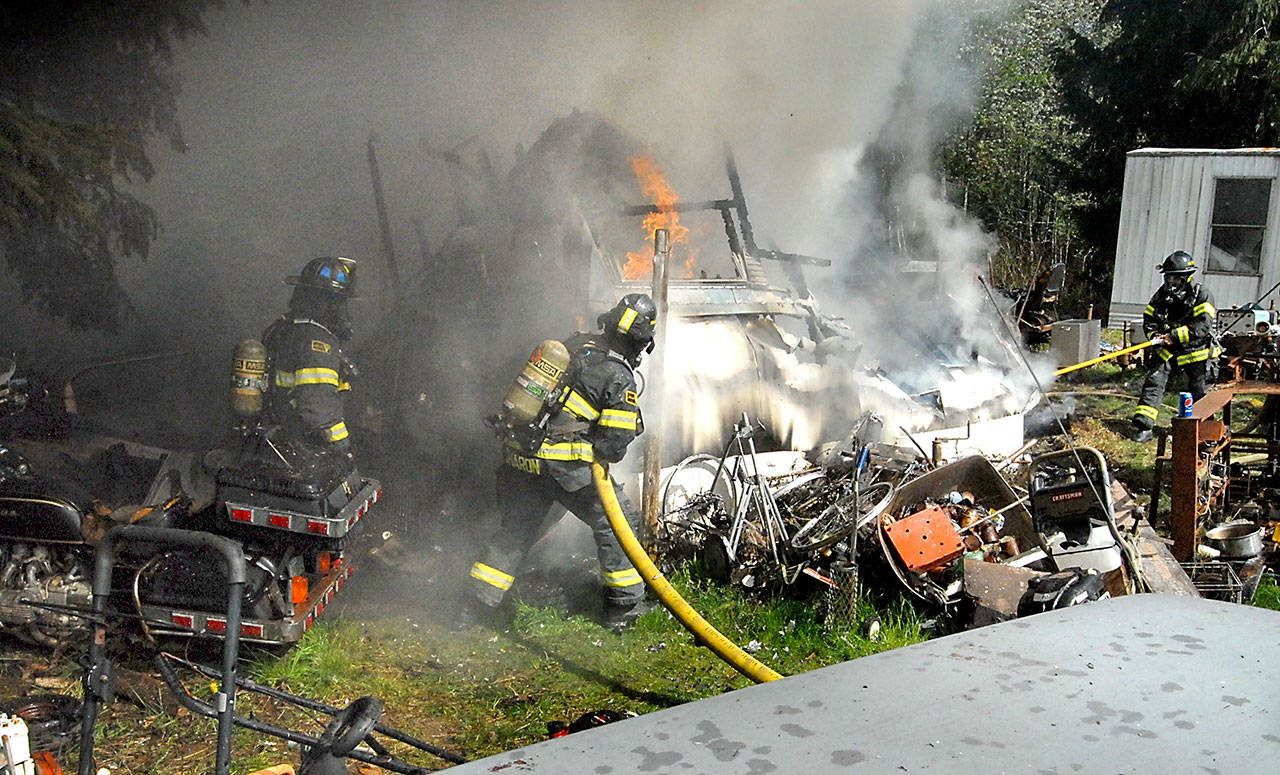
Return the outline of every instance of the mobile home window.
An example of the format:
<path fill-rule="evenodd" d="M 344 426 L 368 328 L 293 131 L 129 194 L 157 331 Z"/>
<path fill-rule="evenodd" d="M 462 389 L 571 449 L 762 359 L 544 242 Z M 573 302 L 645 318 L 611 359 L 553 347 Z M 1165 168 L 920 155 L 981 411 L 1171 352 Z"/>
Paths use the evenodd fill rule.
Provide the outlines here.
<path fill-rule="evenodd" d="M 1266 227 L 1272 181 L 1268 178 L 1217 178 L 1215 188 L 1208 263 L 1208 271 L 1234 274 L 1259 275 L 1262 245 Z"/>

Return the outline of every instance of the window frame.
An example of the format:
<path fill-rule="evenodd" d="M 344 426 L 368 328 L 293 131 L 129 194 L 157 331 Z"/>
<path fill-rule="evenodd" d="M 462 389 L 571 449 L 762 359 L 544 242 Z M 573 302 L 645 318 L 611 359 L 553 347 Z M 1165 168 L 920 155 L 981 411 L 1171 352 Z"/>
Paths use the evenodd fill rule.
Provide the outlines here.
<path fill-rule="evenodd" d="M 1209 206 L 1209 228 L 1204 252 L 1205 260 L 1204 273 L 1209 274 L 1236 277 L 1262 277 L 1266 243 L 1275 186 L 1275 177 L 1264 175 L 1214 175 L 1213 180 L 1213 188 Z M 1217 209 L 1219 184 L 1222 180 L 1237 181 L 1263 181 L 1267 183 L 1267 198 L 1263 224 L 1230 223 L 1218 223 L 1214 218 L 1214 214 Z M 1227 229 L 1261 229 L 1262 239 L 1260 243 L 1257 268 L 1251 271 L 1237 271 L 1211 268 L 1211 259 L 1214 242 L 1214 230 L 1220 227 Z"/>

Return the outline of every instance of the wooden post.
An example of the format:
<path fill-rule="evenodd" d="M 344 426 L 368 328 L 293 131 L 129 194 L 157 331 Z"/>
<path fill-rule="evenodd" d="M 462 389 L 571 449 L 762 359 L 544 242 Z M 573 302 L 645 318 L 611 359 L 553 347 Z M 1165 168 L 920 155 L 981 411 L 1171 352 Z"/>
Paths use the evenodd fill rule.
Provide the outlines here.
<path fill-rule="evenodd" d="M 664 364 L 666 349 L 666 333 L 668 329 L 668 279 L 670 270 L 671 252 L 668 231 L 664 229 L 657 229 L 654 238 L 654 249 L 652 295 L 658 314 L 655 333 L 656 348 L 649 358 L 647 389 L 659 397 L 658 403 L 660 409 L 664 380 Z M 661 507 L 659 490 L 661 466 L 661 417 L 659 421 L 646 424 L 646 436 L 642 501 L 643 505 L 643 527 L 641 541 L 646 550 L 653 555 Z"/>
<path fill-rule="evenodd" d="M 1199 443 L 1199 419 L 1192 417 L 1175 417 L 1172 421 L 1172 461 L 1170 518 L 1172 529 L 1174 558 L 1180 562 L 1187 562 L 1193 560 L 1195 549 L 1197 512 L 1198 508 L 1197 497 L 1200 487 Z"/>
<path fill-rule="evenodd" d="M 1209 462 L 1200 449 L 1202 442 L 1220 442 L 1231 426 L 1211 420 L 1219 412 L 1224 412 L 1224 421 L 1229 422 L 1230 416 L 1229 406 L 1237 392 L 1241 386 L 1228 384 L 1208 393 L 1193 404 L 1191 417 L 1174 417 L 1172 421 L 1172 436 L 1171 497 L 1170 520 L 1174 542 L 1172 552 L 1175 559 L 1183 563 L 1194 559 L 1198 538 L 1198 521 L 1204 510 L 1215 504 L 1211 498 L 1202 505 L 1201 499 L 1209 471 Z M 1219 455 L 1225 454 L 1229 464 L 1230 444 L 1215 452 Z"/>

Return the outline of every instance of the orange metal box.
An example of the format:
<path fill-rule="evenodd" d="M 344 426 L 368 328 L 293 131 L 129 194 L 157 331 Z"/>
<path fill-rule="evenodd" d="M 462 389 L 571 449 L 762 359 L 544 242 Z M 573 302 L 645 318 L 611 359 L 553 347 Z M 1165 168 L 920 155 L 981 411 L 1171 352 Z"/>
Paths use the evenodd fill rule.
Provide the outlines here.
<path fill-rule="evenodd" d="M 890 543 L 908 569 L 912 571 L 926 570 L 955 559 L 963 554 L 963 542 L 954 524 L 942 508 L 930 507 L 910 515 L 887 526 L 885 532 Z"/>

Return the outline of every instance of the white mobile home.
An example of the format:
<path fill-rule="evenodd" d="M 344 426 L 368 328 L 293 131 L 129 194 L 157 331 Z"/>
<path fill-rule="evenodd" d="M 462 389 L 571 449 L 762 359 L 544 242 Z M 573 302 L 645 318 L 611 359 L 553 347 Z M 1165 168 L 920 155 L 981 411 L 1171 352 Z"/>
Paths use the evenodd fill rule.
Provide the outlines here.
<path fill-rule="evenodd" d="M 1128 152 L 1109 312 L 1109 326 L 1119 326 L 1125 321 L 1140 322 L 1143 310 L 1162 279 L 1155 266 L 1170 252 L 1184 249 L 1194 257 L 1199 270 L 1195 277 L 1212 293 L 1217 307 L 1223 308 L 1251 303 L 1280 279 L 1280 240 L 1272 227 L 1280 218 L 1280 199 L 1272 189 L 1280 169 L 1280 148 L 1224 149 L 1176 149 L 1146 148 Z"/>

